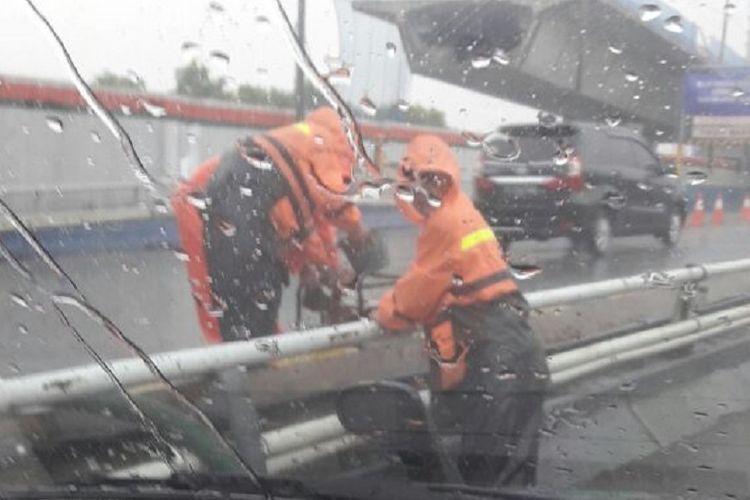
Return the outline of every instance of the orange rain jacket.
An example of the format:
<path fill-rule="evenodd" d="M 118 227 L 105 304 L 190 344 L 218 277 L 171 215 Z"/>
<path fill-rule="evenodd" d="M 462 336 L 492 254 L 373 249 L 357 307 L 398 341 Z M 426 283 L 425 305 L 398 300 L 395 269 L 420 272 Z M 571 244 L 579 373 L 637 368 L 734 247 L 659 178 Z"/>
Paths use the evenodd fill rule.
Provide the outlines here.
<path fill-rule="evenodd" d="M 381 299 L 376 316 L 377 321 L 386 328 L 396 330 L 404 329 L 415 323 L 423 325 L 429 329 L 431 342 L 441 360 L 450 361 L 455 359 L 459 350 L 450 321 L 443 320 L 441 314 L 453 305 L 466 305 L 492 301 L 504 295 L 517 292 L 517 285 L 510 275 L 500 247 L 492 230 L 467 196 L 460 190 L 459 167 L 457 160 L 447 144 L 435 136 L 419 135 L 410 142 L 401 164 L 416 171 L 446 173 L 451 179 L 451 186 L 442 200 L 442 205 L 425 218 L 419 215 L 413 206 L 402 201 L 397 202 L 407 218 L 418 223 L 421 229 L 417 241 L 416 258 L 407 271 Z M 399 182 L 406 182 L 400 169 Z"/>
<path fill-rule="evenodd" d="M 352 180 L 354 158 L 337 114 L 331 107 L 321 107 L 308 115 L 304 121 L 275 129 L 251 138 L 268 156 L 283 175 L 294 198 L 282 197 L 270 208 L 269 219 L 282 243 L 277 255 L 291 273 L 298 273 L 306 263 L 336 267 L 338 263 L 336 244 L 336 228 L 351 234 L 361 231 L 361 214 L 358 208 L 341 196 Z M 171 200 L 184 250 L 190 257 L 187 264 L 192 291 L 199 305 L 198 312 L 202 329 L 211 341 L 220 341 L 218 322 L 208 311 L 212 302 L 203 238 L 203 221 L 201 215 L 189 202 L 189 195 L 204 192 L 220 162 L 220 157 L 213 157 L 199 166 L 190 178 L 182 182 Z M 248 144 L 241 141 L 237 146 L 242 151 Z"/>
<path fill-rule="evenodd" d="M 305 263 L 334 266 L 338 265 L 334 227 L 349 233 L 361 230 L 361 213 L 353 203 L 346 201 L 342 195 L 350 184 L 353 174 L 354 156 L 344 133 L 338 114 L 331 107 L 321 107 L 307 116 L 305 121 L 272 130 L 265 136 L 255 137 L 256 141 L 280 170 L 289 184 L 301 212 L 302 220 L 298 220 L 292 201 L 285 197 L 278 201 L 271 210 L 270 216 L 277 233 L 285 244 L 280 256 L 291 272 L 299 272 Z M 274 144 L 274 139 L 287 150 L 289 156 Z"/>

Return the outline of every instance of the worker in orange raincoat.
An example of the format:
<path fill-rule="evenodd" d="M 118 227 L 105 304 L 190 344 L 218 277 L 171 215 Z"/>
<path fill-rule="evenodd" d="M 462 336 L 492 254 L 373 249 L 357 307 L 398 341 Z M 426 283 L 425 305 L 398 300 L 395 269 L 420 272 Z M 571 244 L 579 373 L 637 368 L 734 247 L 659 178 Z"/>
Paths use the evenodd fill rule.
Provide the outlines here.
<path fill-rule="evenodd" d="M 309 114 L 305 120 L 240 140 L 231 150 L 202 164 L 189 179 L 182 182 L 172 199 L 200 324 L 206 338 L 211 342 L 239 340 L 275 333 L 283 285 L 288 283 L 290 273 L 303 273 L 305 282 L 315 278 L 331 285 L 339 268 L 336 241 L 336 229 L 345 232 L 350 248 L 360 249 L 366 246 L 368 239 L 358 208 L 341 196 L 351 182 L 354 158 L 338 115 L 332 108 L 322 107 Z"/>
<path fill-rule="evenodd" d="M 527 324 L 528 307 L 510 271 L 494 233 L 460 188 L 458 163 L 448 145 L 436 136 L 419 135 L 410 142 L 399 167 L 396 200 L 404 215 L 420 226 L 415 259 L 407 271 L 381 299 L 375 316 L 380 325 L 389 330 L 401 330 L 420 325 L 426 329 L 432 360 L 432 410 L 441 432 L 461 434 L 461 445 L 456 458 L 459 469 L 467 482 L 477 484 L 530 484 L 534 483 L 539 431 L 543 417 L 543 397 L 549 376 L 543 344 Z"/>

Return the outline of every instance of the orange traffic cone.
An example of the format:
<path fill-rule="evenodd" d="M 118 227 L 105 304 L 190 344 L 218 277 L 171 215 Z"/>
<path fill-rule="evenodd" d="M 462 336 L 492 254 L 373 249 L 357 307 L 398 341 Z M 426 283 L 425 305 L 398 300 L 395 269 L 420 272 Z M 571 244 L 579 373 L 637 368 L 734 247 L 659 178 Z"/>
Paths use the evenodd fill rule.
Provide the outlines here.
<path fill-rule="evenodd" d="M 720 225 L 724 223 L 724 219 L 723 197 L 721 192 L 719 192 L 715 201 L 713 210 L 711 214 L 711 223 L 714 225 Z"/>
<path fill-rule="evenodd" d="M 702 193 L 698 192 L 695 204 L 693 211 L 690 214 L 688 221 L 688 227 L 702 227 L 705 222 L 705 209 L 703 197 Z"/>
<path fill-rule="evenodd" d="M 740 214 L 741 220 L 746 222 L 750 222 L 750 193 L 746 193 L 743 202 L 742 208 Z"/>

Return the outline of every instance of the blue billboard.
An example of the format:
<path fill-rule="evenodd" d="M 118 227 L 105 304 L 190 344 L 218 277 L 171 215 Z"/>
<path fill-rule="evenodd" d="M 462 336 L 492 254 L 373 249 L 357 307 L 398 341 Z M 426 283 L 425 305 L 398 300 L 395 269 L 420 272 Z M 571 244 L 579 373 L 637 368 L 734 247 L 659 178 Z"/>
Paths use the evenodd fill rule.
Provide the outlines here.
<path fill-rule="evenodd" d="M 704 68 L 691 70 L 685 74 L 683 98 L 684 112 L 689 115 L 736 116 L 750 116 L 750 67 L 719 67 L 715 68 Z"/>

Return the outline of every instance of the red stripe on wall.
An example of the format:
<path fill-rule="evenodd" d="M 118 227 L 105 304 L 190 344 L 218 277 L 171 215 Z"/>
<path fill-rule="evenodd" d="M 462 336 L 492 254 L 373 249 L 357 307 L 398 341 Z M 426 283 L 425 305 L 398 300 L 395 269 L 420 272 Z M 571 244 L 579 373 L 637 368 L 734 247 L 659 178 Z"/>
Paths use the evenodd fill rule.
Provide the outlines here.
<path fill-rule="evenodd" d="M 244 126 L 256 128 L 269 128 L 286 125 L 294 122 L 294 116 L 289 112 L 265 110 L 246 106 L 229 106 L 216 103 L 208 104 L 185 98 L 145 94 L 139 95 L 97 90 L 95 94 L 106 108 L 116 114 L 125 114 L 124 107 L 132 114 L 149 116 L 148 105 L 161 107 L 165 112 L 167 118 Z M 45 83 L 16 82 L 0 77 L 0 102 L 31 104 L 41 108 L 50 107 L 82 109 L 87 106 L 75 87 Z M 362 133 L 367 139 L 381 139 L 385 141 L 406 142 L 420 133 L 429 133 L 440 137 L 451 145 L 463 145 L 464 142 L 460 135 L 453 132 L 431 129 L 380 124 L 369 122 L 360 122 Z"/>

